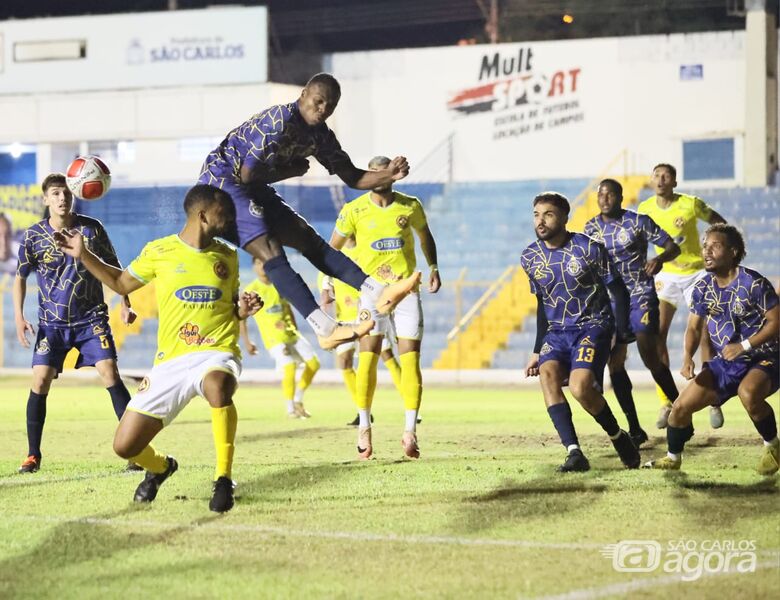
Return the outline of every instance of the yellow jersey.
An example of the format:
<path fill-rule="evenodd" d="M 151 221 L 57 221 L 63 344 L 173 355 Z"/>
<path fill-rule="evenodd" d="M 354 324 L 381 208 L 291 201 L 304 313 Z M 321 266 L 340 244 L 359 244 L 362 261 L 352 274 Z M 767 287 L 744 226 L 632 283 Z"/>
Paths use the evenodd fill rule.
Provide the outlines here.
<path fill-rule="evenodd" d="M 253 316 L 258 327 L 265 348 L 269 349 L 280 344 L 293 343 L 298 340 L 299 334 L 294 324 L 289 304 L 271 283 L 265 284 L 257 278 L 246 287 L 246 291 L 257 293 L 263 301 L 263 307 Z"/>
<path fill-rule="evenodd" d="M 416 267 L 415 244 L 412 229 L 421 230 L 428 224 L 420 199 L 397 192 L 393 192 L 393 202 L 386 207 L 382 207 L 373 202 L 369 192 L 346 204 L 342 209 L 337 219 L 336 226 L 337 232 L 345 237 L 355 237 L 357 252 L 355 260 L 365 273 L 385 283 L 393 283 L 411 275 Z"/>
<path fill-rule="evenodd" d="M 355 322 L 358 318 L 358 313 L 359 291 L 336 278 L 332 278 L 334 296 L 336 307 L 336 319 L 343 322 Z M 350 248 L 342 248 L 341 252 L 353 261 L 357 262 L 357 245 Z"/>
<path fill-rule="evenodd" d="M 655 223 L 668 233 L 681 248 L 681 253 L 675 260 L 664 263 L 662 270 L 668 273 L 683 275 L 690 275 L 700 270 L 704 267 L 697 223 L 697 218 L 708 222 L 713 211 L 704 201 L 697 197 L 683 194 L 675 194 L 675 200 L 668 208 L 663 208 L 658 205 L 656 196 L 651 197 L 639 204 L 637 212 L 651 217 Z M 656 252 L 660 253 L 664 249 L 656 247 Z"/>
<path fill-rule="evenodd" d="M 194 352 L 209 350 L 230 352 L 237 357 L 241 356 L 238 344 L 239 326 L 235 304 L 239 288 L 237 252 L 229 246 L 216 240 L 205 249 L 198 249 L 186 244 L 176 234 L 148 242 L 139 256 L 127 267 L 130 274 L 145 285 L 154 279 L 159 317 L 158 342 L 155 364 Z"/>

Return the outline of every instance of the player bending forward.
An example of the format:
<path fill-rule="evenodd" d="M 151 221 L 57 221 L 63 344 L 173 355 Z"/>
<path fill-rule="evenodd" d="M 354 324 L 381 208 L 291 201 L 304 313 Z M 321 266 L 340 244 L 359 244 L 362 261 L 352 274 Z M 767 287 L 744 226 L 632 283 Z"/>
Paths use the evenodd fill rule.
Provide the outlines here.
<path fill-rule="evenodd" d="M 62 251 L 77 259 L 101 281 L 119 293 L 126 295 L 155 279 L 159 317 L 158 344 L 154 366 L 138 388 L 119 424 L 114 439 L 114 450 L 121 457 L 129 459 L 146 469 L 146 476 L 134 493 L 134 502 L 154 501 L 160 487 L 179 467 L 176 460 L 155 450 L 150 441 L 196 396 L 204 396 L 211 406 L 212 428 L 217 458 L 213 494 L 208 507 L 214 512 L 226 512 L 234 506 L 232 468 L 238 414 L 232 400 L 240 370 L 239 329 L 238 322 L 257 312 L 263 303 L 257 295 L 244 293 L 239 300 L 238 258 L 235 250 L 213 238 L 225 233 L 235 220 L 234 205 L 227 194 L 212 186 L 198 185 L 188 191 L 184 201 L 186 222 L 180 233 L 149 242 L 125 271 L 107 264 L 85 247 L 81 234 L 72 230 L 59 232 L 54 236 Z"/>

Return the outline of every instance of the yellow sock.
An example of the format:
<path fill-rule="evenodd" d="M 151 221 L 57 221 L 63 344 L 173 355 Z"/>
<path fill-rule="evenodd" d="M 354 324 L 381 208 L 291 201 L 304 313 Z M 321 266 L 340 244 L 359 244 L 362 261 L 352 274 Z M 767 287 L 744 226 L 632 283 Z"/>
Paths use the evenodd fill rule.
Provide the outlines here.
<path fill-rule="evenodd" d="M 216 467 L 214 481 L 222 476 L 230 478 L 232 474 L 232 467 L 235 445 L 234 447 L 237 425 L 237 411 L 233 403 L 227 406 L 218 408 L 211 407 L 212 429 L 216 454 Z"/>
<path fill-rule="evenodd" d="M 386 367 L 390 374 L 395 387 L 402 394 L 401 381 L 401 368 L 396 360 L 394 356 L 384 362 L 385 367 Z"/>
<path fill-rule="evenodd" d="M 354 402 L 357 404 L 356 389 L 356 374 L 354 368 L 342 369 L 342 376 L 344 380 L 346 386 Z"/>
<path fill-rule="evenodd" d="M 410 410 L 417 410 L 420 406 L 422 394 L 422 383 L 419 352 L 408 352 L 400 355 L 401 375 L 401 393 L 403 397 L 405 409 Z"/>
<path fill-rule="evenodd" d="M 661 406 L 666 406 L 672 403 L 671 402 L 662 389 L 657 383 L 656 386 L 656 390 L 658 399 Z"/>
<path fill-rule="evenodd" d="M 151 444 L 149 444 L 136 456 L 129 459 L 132 462 L 153 473 L 164 473 L 168 467 L 166 456 L 157 452 Z"/>
<path fill-rule="evenodd" d="M 305 366 L 298 384 L 298 389 L 302 391 L 308 388 L 312 381 L 314 376 L 320 368 L 320 364 L 318 359 L 316 356 L 305 362 Z"/>
<path fill-rule="evenodd" d="M 290 402 L 293 400 L 295 392 L 295 378 L 297 365 L 294 363 L 289 363 L 284 366 L 283 370 L 281 386 L 284 400 Z"/>
<path fill-rule="evenodd" d="M 356 377 L 356 402 L 358 409 L 368 409 L 371 407 L 374 393 L 376 388 L 377 372 L 377 367 L 379 358 L 378 354 L 371 352 L 360 352 Z"/>

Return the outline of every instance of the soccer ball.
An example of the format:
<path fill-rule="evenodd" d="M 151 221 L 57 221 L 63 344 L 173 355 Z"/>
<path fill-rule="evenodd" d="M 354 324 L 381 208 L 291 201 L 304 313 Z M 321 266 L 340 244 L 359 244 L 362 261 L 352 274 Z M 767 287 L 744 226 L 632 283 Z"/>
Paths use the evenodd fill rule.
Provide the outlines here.
<path fill-rule="evenodd" d="M 78 198 L 90 201 L 98 200 L 108 192 L 111 182 L 111 173 L 106 164 L 96 155 L 78 156 L 69 166 L 66 173 L 66 183 L 71 192 Z"/>

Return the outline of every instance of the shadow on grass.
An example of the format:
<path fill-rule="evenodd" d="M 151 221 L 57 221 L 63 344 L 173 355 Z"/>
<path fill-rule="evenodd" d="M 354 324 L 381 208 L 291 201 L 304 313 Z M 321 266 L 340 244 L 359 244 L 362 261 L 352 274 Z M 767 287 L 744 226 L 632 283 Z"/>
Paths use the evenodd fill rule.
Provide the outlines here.
<path fill-rule="evenodd" d="M 298 439 L 314 437 L 327 433 L 344 432 L 344 427 L 313 427 L 311 428 L 305 428 L 282 431 L 274 431 L 245 435 L 238 435 L 236 441 L 236 445 L 240 444 L 251 443 L 261 441 L 285 439 Z"/>
<path fill-rule="evenodd" d="M 21 597 L 28 598 L 54 596 L 62 584 L 61 574 L 90 561 L 106 560 L 117 554 L 159 545 L 166 545 L 181 534 L 219 518 L 219 515 L 211 515 L 160 531 L 150 532 L 134 529 L 132 520 L 120 523 L 110 522 L 120 517 L 137 513 L 142 517 L 147 506 L 130 505 L 118 511 L 93 515 L 62 522 L 56 523 L 39 543 L 27 553 L 0 561 L 0 588 L 3 598 Z M 30 528 L 41 528 L 46 521 L 30 521 Z M 118 568 L 122 565 L 121 559 L 116 559 Z M 82 577 L 89 570 L 85 569 L 80 572 Z"/>
<path fill-rule="evenodd" d="M 301 466 L 267 474 L 253 479 L 242 480 L 236 491 L 236 497 L 243 503 L 250 503 L 267 501 L 269 495 L 279 498 L 284 497 L 289 492 L 286 501 L 291 501 L 292 496 L 299 494 L 301 490 L 318 486 L 349 475 L 352 469 L 361 466 L 356 463 L 346 463 L 344 464 L 324 464 Z"/>

